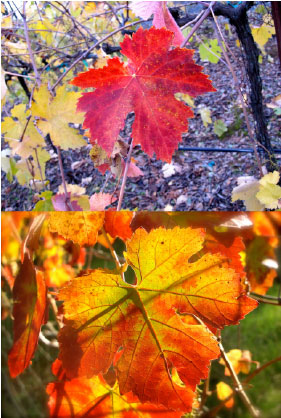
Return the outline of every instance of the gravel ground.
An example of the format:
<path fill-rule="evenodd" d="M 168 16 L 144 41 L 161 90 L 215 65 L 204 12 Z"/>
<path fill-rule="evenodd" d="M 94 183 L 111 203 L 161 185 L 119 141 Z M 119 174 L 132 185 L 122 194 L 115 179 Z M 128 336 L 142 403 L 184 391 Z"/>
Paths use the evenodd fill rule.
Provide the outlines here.
<path fill-rule="evenodd" d="M 128 209 L 148 210 L 211 211 L 231 211 L 246 210 L 242 202 L 231 203 L 231 193 L 236 184 L 237 177 L 244 175 L 258 175 L 257 165 L 253 154 L 231 153 L 216 153 L 176 151 L 173 157 L 172 163 L 174 174 L 168 177 L 164 176 L 163 167 L 165 163 L 149 157 L 141 151 L 140 146 L 135 146 L 133 155 L 139 168 L 145 173 L 142 177 L 128 178 L 122 207 Z M 204 95 L 195 100 L 196 105 L 208 106 L 211 110 L 213 123 L 216 119 L 222 119 L 228 128 L 228 132 L 220 139 L 213 133 L 213 124 L 205 128 L 195 106 L 195 118 L 190 120 L 188 133 L 184 135 L 182 145 L 195 147 L 240 148 L 252 148 L 252 144 L 247 132 L 242 111 L 239 105 L 238 96 L 230 73 L 223 62 L 216 64 L 204 63 L 204 72 L 210 75 L 217 92 Z M 90 145 L 82 149 L 62 152 L 64 170 L 67 183 L 76 184 L 86 187 L 86 191 L 90 195 L 100 190 L 104 183 L 105 179 L 94 167 L 89 156 Z M 281 72 L 277 52 L 276 39 L 272 38 L 266 45 L 266 50 L 270 53 L 271 59 L 264 55 L 261 67 L 261 72 L 263 83 L 263 93 L 265 103 L 269 103 L 277 94 L 281 94 Z M 32 210 L 38 198 L 31 189 L 20 186 L 16 180 L 10 184 L 2 170 L 2 211 L 21 210 Z M 266 108 L 269 131 L 273 147 L 281 148 L 281 117 L 276 115 L 272 109 Z M 46 177 L 50 182 L 50 190 L 56 193 L 61 181 L 57 157 L 55 153 L 46 166 Z M 242 85 L 246 85 L 242 59 L 239 50 L 235 45 L 233 37 L 229 43 L 236 59 L 231 58 L 233 66 Z M 112 193 L 116 185 L 116 180 L 110 178 L 103 191 Z M 71 169 L 74 162 L 81 162 L 78 168 Z M 130 125 L 128 122 L 124 133 L 128 134 Z M 197 53 L 195 53 L 196 62 L 200 63 Z M 281 154 L 278 159 L 280 163 Z"/>

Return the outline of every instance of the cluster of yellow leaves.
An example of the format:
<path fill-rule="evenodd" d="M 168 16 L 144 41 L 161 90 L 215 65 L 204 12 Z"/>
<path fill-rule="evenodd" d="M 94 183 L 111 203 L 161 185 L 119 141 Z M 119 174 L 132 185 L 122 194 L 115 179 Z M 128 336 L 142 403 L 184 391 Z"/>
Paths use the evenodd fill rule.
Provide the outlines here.
<path fill-rule="evenodd" d="M 76 103 L 81 94 L 73 91 L 68 92 L 65 85 L 58 88 L 55 97 L 52 96 L 46 85 L 42 85 L 34 94 L 34 99 L 36 101 L 32 103 L 31 109 L 32 115 L 39 118 L 38 127 L 43 133 L 45 135 L 50 134 L 53 144 L 63 149 L 78 148 L 85 145 L 86 143 L 80 134 L 73 128 L 69 127 L 69 123 L 82 123 L 84 114 L 76 112 Z"/>
<path fill-rule="evenodd" d="M 30 24 L 30 27 L 36 31 L 38 31 L 38 33 L 42 38 L 49 46 L 53 45 L 54 37 L 56 33 L 57 29 L 57 27 L 53 25 L 47 17 L 40 20 L 40 19 L 35 22 Z"/>
<path fill-rule="evenodd" d="M 5 140 L 9 145 L 13 156 L 16 155 L 22 158 L 15 163 L 15 174 L 20 184 L 22 185 L 42 180 L 41 174 L 45 179 L 45 166 L 47 161 L 51 158 L 50 155 L 44 147 L 46 146 L 44 136 L 49 134 L 54 145 L 63 149 L 76 148 L 83 147 L 86 143 L 81 133 L 77 130 L 69 126 L 69 123 L 78 124 L 82 123 L 83 117 L 83 113 L 76 113 L 76 103 L 81 93 L 67 90 L 65 85 L 57 89 L 56 96 L 52 96 L 45 84 L 38 89 L 34 91 L 34 100 L 30 109 L 26 109 L 26 105 L 22 104 L 16 105 L 11 111 L 11 117 L 5 117 L 2 123 L 2 132 Z M 4 157 L 9 158 L 5 153 Z"/>
<path fill-rule="evenodd" d="M 243 200 L 248 211 L 258 211 L 266 209 L 276 209 L 281 208 L 281 188 L 278 184 L 280 177 L 279 171 L 275 171 L 265 175 L 259 180 L 252 176 L 244 176 L 237 179 L 238 186 L 233 189 L 232 196 L 232 202 L 239 200 Z"/>
<path fill-rule="evenodd" d="M 44 235 L 44 244 L 39 250 L 38 254 L 40 258 L 43 262 L 43 267 L 45 279 L 47 286 L 54 287 L 59 287 L 61 286 L 74 277 L 75 273 L 71 265 L 67 263 L 68 259 L 68 255 L 65 250 L 64 246 L 66 242 L 63 238 L 59 237 L 54 237 L 50 234 L 46 233 Z"/>

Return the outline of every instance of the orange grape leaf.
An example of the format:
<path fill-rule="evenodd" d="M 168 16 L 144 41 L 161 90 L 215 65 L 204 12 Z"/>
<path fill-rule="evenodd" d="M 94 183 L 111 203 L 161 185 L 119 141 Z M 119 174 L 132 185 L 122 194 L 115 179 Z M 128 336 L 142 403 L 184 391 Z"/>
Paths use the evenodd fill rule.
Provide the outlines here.
<path fill-rule="evenodd" d="M 81 245 L 94 245 L 97 241 L 98 231 L 102 228 L 104 220 L 104 212 L 53 212 L 50 214 L 49 227 L 50 232 L 56 232 L 60 235 L 66 239 L 71 240 L 75 243 Z"/>
<path fill-rule="evenodd" d="M 241 273 L 245 275 L 244 269 L 242 264 L 241 257 L 240 253 L 245 250 L 245 246 L 241 237 L 235 237 L 231 245 L 230 246 L 226 246 L 222 244 L 216 239 L 214 237 L 210 236 L 206 244 L 206 249 L 212 253 L 216 253 L 219 252 L 224 255 L 229 259 L 230 266 L 236 271 Z"/>
<path fill-rule="evenodd" d="M 247 350 L 233 349 L 226 353 L 228 359 L 231 363 L 234 370 L 237 375 L 241 372 L 247 375 L 250 371 L 252 360 L 251 356 L 251 352 Z M 228 368 L 229 367 L 225 367 L 225 375 L 227 376 L 231 376 L 230 372 Z M 221 364 L 225 366 L 225 361 L 221 358 L 219 362 Z"/>
<path fill-rule="evenodd" d="M 180 48 L 171 49 L 174 36 L 172 32 L 164 28 L 144 30 L 141 26 L 132 38 L 126 35 L 121 45 L 121 53 L 128 58 L 128 65 L 124 65 L 117 57 L 108 60 L 107 65 L 100 69 L 91 69 L 84 73 L 79 74 L 71 83 L 77 86 L 85 88 L 96 88 L 94 92 L 84 93 L 78 102 L 78 111 L 86 112 L 83 128 L 90 128 L 92 145 L 98 143 L 110 156 L 113 150 L 114 144 L 129 112 L 134 111 L 135 115 L 132 130 L 133 144 L 141 144 L 143 150 L 151 157 L 155 151 L 157 158 L 170 162 L 173 153 L 182 139 L 181 135 L 188 130 L 187 118 L 193 117 L 193 112 L 188 106 L 174 97 L 175 93 L 181 92 L 186 93 L 193 97 L 208 92 L 215 91 L 207 75 L 202 73 L 202 68 L 195 63 L 192 57 L 194 51 Z"/>
<path fill-rule="evenodd" d="M 42 272 L 36 270 L 28 254 L 25 253 L 24 259 L 14 285 L 13 291 L 14 305 L 13 309 L 14 325 L 14 342 L 8 357 L 8 364 L 11 377 L 15 377 L 24 371 L 28 367 L 33 356 L 38 343 L 38 338 L 41 327 L 46 321 L 47 305 L 47 292 Z"/>
<path fill-rule="evenodd" d="M 104 226 L 106 232 L 110 234 L 112 238 L 119 237 L 124 240 L 131 238 L 132 234 L 132 230 L 130 226 L 134 215 L 134 213 L 129 211 L 105 211 L 105 222 Z"/>
<path fill-rule="evenodd" d="M 246 265 L 245 269 L 247 273 L 247 278 L 249 283 L 251 287 L 251 291 L 258 293 L 262 295 L 266 294 L 269 288 L 272 287 L 274 279 L 277 275 L 277 271 L 274 269 L 269 267 L 265 264 L 263 262 L 268 259 L 276 261 L 276 256 L 273 248 L 269 243 L 269 238 L 260 236 L 257 236 L 248 244 L 246 254 Z"/>
<path fill-rule="evenodd" d="M 127 252 L 125 258 L 136 274 L 137 281 L 135 285 L 130 285 L 122 280 L 120 276 L 104 270 L 95 270 L 72 281 L 60 291 L 59 300 L 64 301 L 63 309 L 65 325 L 60 332 L 60 358 L 69 378 L 85 376 L 89 378 L 100 373 L 106 373 L 119 349 L 123 347 L 123 352 L 116 364 L 118 382 L 121 395 L 131 391 L 143 402 L 149 402 L 163 405 L 167 408 L 187 412 L 191 410 L 196 386 L 200 380 L 207 377 L 210 360 L 219 357 L 219 350 L 217 342 L 213 335 L 203 322 L 221 329 L 225 325 L 235 324 L 257 306 L 257 302 L 246 296 L 239 274 L 229 267 L 227 259 L 219 254 L 205 254 L 196 261 L 188 261 L 204 247 L 204 230 L 188 228 L 182 229 L 177 227 L 170 230 L 159 228 L 148 233 L 140 227 L 127 243 Z M 185 386 L 177 384 L 172 377 L 173 368 Z M 179 314 L 191 315 L 192 321 L 183 322 Z"/>
<path fill-rule="evenodd" d="M 91 379 L 79 378 L 73 379 L 69 381 L 60 381 L 48 384 L 46 391 L 49 396 L 49 400 L 48 405 L 51 418 L 60 417 L 96 417 L 133 418 L 181 418 L 181 412 L 176 412 L 163 407 L 150 404 L 141 404 L 138 399 L 131 394 L 127 394 L 122 397 L 119 393 L 117 388 L 112 388 L 105 383 L 102 378 L 96 376 Z"/>
<path fill-rule="evenodd" d="M 268 237 L 269 239 L 269 243 L 272 247 L 276 248 L 279 244 L 279 240 L 277 230 L 274 224 L 270 218 L 269 213 L 271 216 L 271 212 L 255 212 L 250 212 L 249 215 L 253 223 L 254 227 L 253 226 L 253 231 L 257 236 Z M 279 212 L 272 212 L 273 213 L 278 214 L 279 218 L 280 220 L 281 218 L 281 213 Z"/>

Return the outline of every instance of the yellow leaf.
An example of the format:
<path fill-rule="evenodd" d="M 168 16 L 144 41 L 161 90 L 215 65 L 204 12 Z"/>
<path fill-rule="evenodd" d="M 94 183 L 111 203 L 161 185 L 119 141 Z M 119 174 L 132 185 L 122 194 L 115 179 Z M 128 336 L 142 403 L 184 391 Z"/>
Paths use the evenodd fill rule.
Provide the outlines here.
<path fill-rule="evenodd" d="M 252 360 L 250 351 L 246 350 L 241 351 L 240 349 L 231 349 L 227 354 L 228 360 L 230 361 L 235 372 L 238 374 L 241 372 L 247 375 L 250 371 Z M 225 374 L 226 376 L 230 376 L 229 368 L 225 367 Z M 221 358 L 219 362 L 221 364 L 225 366 L 225 361 Z"/>
<path fill-rule="evenodd" d="M 198 111 L 199 112 L 203 122 L 203 123 L 205 127 L 209 126 L 207 125 L 212 123 L 211 115 L 211 111 L 209 107 L 201 107 L 203 108 L 199 108 Z"/>
<path fill-rule="evenodd" d="M 1 66 L 1 103 L 2 101 L 3 100 L 5 96 L 7 91 L 7 87 L 5 81 L 5 74 Z"/>
<path fill-rule="evenodd" d="M 2 29 L 11 29 L 13 26 L 12 19 L 12 15 L 5 15 L 7 16 L 2 16 L 1 25 Z M 2 7 L 2 4 L 1 5 Z"/>
<path fill-rule="evenodd" d="M 49 229 L 52 232 L 56 232 L 60 235 L 66 239 L 71 240 L 76 243 L 80 245 L 94 245 L 97 241 L 98 231 L 102 228 L 104 220 L 104 212 L 53 212 L 50 214 Z"/>
<path fill-rule="evenodd" d="M 252 34 L 256 43 L 262 48 L 267 42 L 275 33 L 275 29 L 274 24 L 270 15 L 267 14 L 263 16 L 263 19 L 264 23 L 259 27 L 252 27 Z"/>
<path fill-rule="evenodd" d="M 256 196 L 259 201 L 268 209 L 276 209 L 281 207 L 279 201 L 281 198 L 281 188 L 278 184 L 280 177 L 279 171 L 275 171 L 267 174 L 259 181 L 259 190 Z"/>
<path fill-rule="evenodd" d="M 66 186 L 67 192 L 70 192 L 72 196 L 76 196 L 75 197 L 84 195 L 86 193 L 86 189 L 85 188 L 78 185 L 68 184 L 66 182 Z M 64 190 L 64 186 L 61 184 L 58 189 L 58 193 L 61 194 L 65 192 Z"/>
<path fill-rule="evenodd" d="M 252 361 L 251 352 L 248 350 L 243 350 L 242 352 L 242 356 L 240 360 L 240 371 L 245 374 L 249 374 L 251 366 Z"/>
<path fill-rule="evenodd" d="M 32 114 L 34 116 L 40 117 L 41 119 L 38 123 L 38 127 L 43 131 L 44 135 L 50 134 L 53 144 L 63 149 L 78 148 L 87 145 L 81 134 L 73 128 L 69 126 L 69 123 L 82 123 L 83 119 L 83 113 L 76 113 L 76 103 L 81 94 L 73 91 L 68 92 L 65 85 L 58 88 L 56 95 L 53 99 L 46 85 L 42 85 L 34 94 L 34 101 L 31 108 Z"/>
<path fill-rule="evenodd" d="M 239 349 L 231 349 L 227 354 L 228 359 L 231 363 L 233 368 L 237 375 L 240 371 L 240 360 L 242 357 L 242 351 Z M 231 375 L 228 368 L 226 366 L 225 369 L 225 374 L 226 376 L 230 376 Z M 225 363 L 223 359 L 221 358 L 219 362 L 220 364 L 225 365 Z"/>
<path fill-rule="evenodd" d="M 27 125 L 27 119 L 30 115 L 30 111 L 26 109 L 26 104 L 19 104 L 14 107 L 11 111 L 11 117 L 5 117 L 1 126 L 2 129 L 2 133 L 5 133 L 4 138 L 9 145 L 12 150 L 12 153 L 20 156 L 25 159 L 29 157 L 33 152 L 35 148 L 44 146 L 45 142 L 42 136 L 38 132 L 35 127 L 33 123 L 33 119 L 29 120 Z M 22 139 L 23 132 L 24 134 Z"/>
<path fill-rule="evenodd" d="M 233 394 L 233 391 L 231 387 L 227 384 L 221 381 L 221 382 L 218 383 L 216 387 L 217 389 L 217 395 L 219 400 L 223 401 Z M 232 396 L 225 404 L 225 406 L 228 408 L 232 408 L 234 404 L 234 400 Z"/>
<path fill-rule="evenodd" d="M 264 205 L 262 205 L 260 199 L 259 201 L 256 195 L 259 190 L 259 181 L 252 176 L 244 176 L 237 179 L 238 186 L 233 189 L 232 194 L 232 202 L 239 200 L 243 200 L 247 210 L 250 211 L 259 211 L 264 209 Z"/>
<path fill-rule="evenodd" d="M 80 206 L 83 211 L 89 211 L 90 209 L 89 196 L 87 195 L 83 195 L 85 196 L 80 196 L 77 200 L 77 204 Z"/>
<path fill-rule="evenodd" d="M 95 2 L 88 1 L 87 0 L 86 5 L 84 9 L 84 12 L 89 15 L 90 14 L 92 14 L 96 12 L 97 7 L 95 3 Z"/>
<path fill-rule="evenodd" d="M 194 101 L 191 96 L 190 96 L 187 94 L 180 93 L 176 93 L 175 96 L 175 98 L 183 101 L 189 105 L 189 106 L 194 107 L 195 107 Z"/>
<path fill-rule="evenodd" d="M 57 31 L 57 28 L 50 23 L 49 19 L 42 19 L 44 20 L 39 20 L 35 23 L 31 23 L 29 26 L 37 31 L 38 31 L 39 35 L 44 39 L 47 44 L 51 46 L 53 43 L 53 31 Z"/>
<path fill-rule="evenodd" d="M 49 153 L 44 149 L 38 147 L 37 156 L 34 150 L 31 155 L 32 160 L 28 160 L 28 164 L 27 159 L 23 159 L 23 158 L 16 163 L 16 167 L 18 171 L 16 172 L 16 176 L 18 180 L 19 184 L 23 185 L 28 184 L 32 179 L 37 180 L 41 180 L 41 175 L 40 170 L 38 166 L 37 159 L 38 158 L 41 169 L 42 174 L 44 180 L 45 176 L 45 169 L 46 163 L 50 158 Z M 29 165 L 30 171 L 28 168 Z"/>

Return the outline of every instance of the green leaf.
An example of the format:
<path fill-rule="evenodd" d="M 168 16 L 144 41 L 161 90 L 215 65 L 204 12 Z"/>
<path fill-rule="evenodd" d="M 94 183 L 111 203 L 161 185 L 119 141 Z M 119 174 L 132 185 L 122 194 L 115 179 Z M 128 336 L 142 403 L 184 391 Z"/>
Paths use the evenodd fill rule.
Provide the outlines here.
<path fill-rule="evenodd" d="M 212 63 L 217 63 L 219 60 L 221 56 L 222 50 L 218 44 L 218 40 L 216 39 L 209 39 L 211 40 L 206 40 L 204 43 L 200 44 L 199 49 L 200 57 L 202 61 L 208 61 Z"/>
<path fill-rule="evenodd" d="M 225 124 L 222 119 L 217 119 L 214 124 L 214 132 L 217 136 L 222 137 L 223 134 L 228 130 Z"/>
<path fill-rule="evenodd" d="M 53 192 L 51 191 L 44 191 L 46 192 L 42 192 L 39 197 L 44 199 L 39 201 L 38 201 L 35 206 L 33 210 L 34 211 L 54 211 L 54 209 L 53 204 L 51 199 L 53 195 Z"/>

